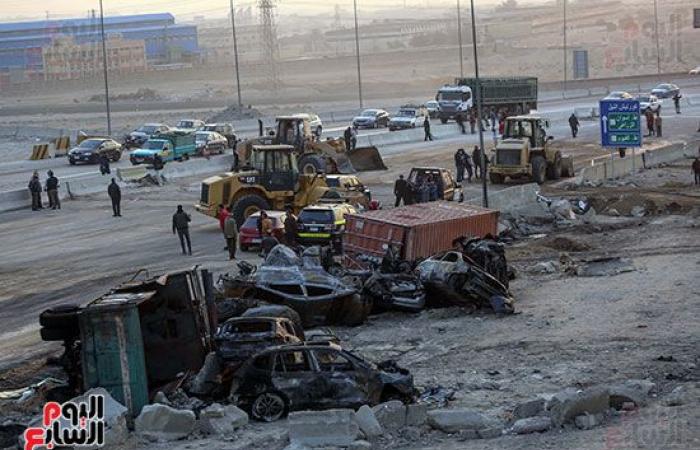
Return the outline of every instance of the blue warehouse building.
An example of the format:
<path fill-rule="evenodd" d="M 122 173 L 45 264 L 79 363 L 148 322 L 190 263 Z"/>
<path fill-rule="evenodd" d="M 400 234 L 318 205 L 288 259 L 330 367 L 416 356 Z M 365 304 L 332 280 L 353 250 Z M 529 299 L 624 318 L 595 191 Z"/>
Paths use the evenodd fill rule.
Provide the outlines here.
<path fill-rule="evenodd" d="M 100 22 L 98 17 L 81 19 L 48 20 L 0 24 L 0 72 L 11 70 L 24 70 L 30 72 L 39 72 L 43 71 L 42 49 L 50 45 L 55 38 L 62 36 L 70 36 L 78 43 L 100 42 L 101 36 Z M 141 40 L 145 42 L 146 56 L 148 62 L 152 64 L 178 62 L 197 59 L 200 52 L 198 44 L 196 25 L 176 25 L 174 15 L 167 13 L 124 16 L 105 17 L 105 34 L 117 34 L 127 40 Z"/>

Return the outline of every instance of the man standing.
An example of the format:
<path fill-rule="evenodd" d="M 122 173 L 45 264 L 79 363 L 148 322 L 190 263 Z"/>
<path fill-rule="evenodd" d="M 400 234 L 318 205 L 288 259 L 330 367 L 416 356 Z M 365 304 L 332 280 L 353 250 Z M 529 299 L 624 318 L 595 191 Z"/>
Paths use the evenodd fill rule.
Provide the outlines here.
<path fill-rule="evenodd" d="M 398 207 L 403 200 L 404 205 L 408 204 L 407 199 L 407 194 L 408 184 L 403 175 L 399 175 L 399 178 L 395 182 L 394 190 L 395 200 L 395 207 Z"/>
<path fill-rule="evenodd" d="M 350 152 L 351 150 L 352 128 L 349 125 L 344 132 L 344 137 L 346 149 L 347 152 Z"/>
<path fill-rule="evenodd" d="M 425 117 L 424 123 L 423 125 L 425 134 L 424 141 L 429 141 L 427 140 L 433 141 L 433 137 L 431 133 L 431 126 L 430 122 L 429 117 Z"/>
<path fill-rule="evenodd" d="M 219 204 L 219 210 L 218 208 L 217 218 L 219 221 L 220 229 L 224 235 L 226 243 L 228 244 L 228 239 L 225 232 L 225 224 L 227 219 L 231 214 L 224 204 Z M 224 249 L 226 251 L 228 249 L 227 245 Z"/>
<path fill-rule="evenodd" d="M 485 173 L 486 173 L 489 161 L 488 156 L 484 155 L 484 171 L 482 171 L 481 158 L 482 158 L 480 149 L 478 146 L 474 146 L 474 149 L 472 154 L 472 158 L 475 166 L 475 170 L 476 178 L 485 177 Z"/>
<path fill-rule="evenodd" d="M 288 206 L 286 209 L 286 216 L 284 222 L 285 244 L 290 247 L 296 247 L 296 241 L 298 224 L 297 223 L 297 218 L 294 214 L 292 208 Z"/>
<path fill-rule="evenodd" d="M 108 187 L 108 194 L 111 200 L 113 212 L 113 217 L 121 217 L 120 208 L 121 195 L 121 191 L 119 186 L 116 182 L 115 178 L 112 178 L 109 186 Z"/>
<path fill-rule="evenodd" d="M 461 134 L 466 134 L 466 129 L 465 127 L 463 113 L 459 111 L 456 115 L 456 122 L 461 132 Z"/>
<path fill-rule="evenodd" d="M 680 92 L 676 92 L 673 97 L 673 100 L 675 108 L 677 114 L 679 114 L 681 113 L 680 104 L 680 100 L 682 96 L 681 96 Z"/>
<path fill-rule="evenodd" d="M 568 120 L 571 129 L 572 137 L 575 138 L 577 137 L 579 126 L 580 125 L 578 120 L 575 114 L 573 113 L 572 113 Z"/>
<path fill-rule="evenodd" d="M 60 200 L 58 194 L 58 188 L 59 182 L 50 169 L 47 173 L 48 176 L 45 187 L 48 195 L 49 203 L 49 207 L 52 209 L 61 209 Z"/>
<path fill-rule="evenodd" d="M 692 171 L 694 174 L 694 183 L 696 186 L 700 185 L 700 158 L 696 157 L 693 162 L 692 165 Z"/>
<path fill-rule="evenodd" d="M 32 210 L 35 211 L 43 209 L 41 198 L 42 187 L 40 182 L 38 173 L 35 171 L 28 185 L 30 191 L 32 202 Z"/>
<path fill-rule="evenodd" d="M 475 134 L 476 120 L 476 116 L 472 108 L 469 113 L 469 121 L 471 134 Z"/>
<path fill-rule="evenodd" d="M 648 109 L 647 109 L 645 113 L 646 123 L 648 131 L 647 137 L 648 136 L 653 136 L 655 128 L 654 123 L 654 116 L 652 112 Z"/>
<path fill-rule="evenodd" d="M 235 259 L 235 255 L 236 251 L 238 236 L 238 229 L 237 224 L 233 215 L 228 214 L 226 217 L 224 225 L 224 233 L 229 254 L 229 259 L 231 260 Z"/>
<path fill-rule="evenodd" d="M 657 115 L 654 118 L 654 123 L 656 135 L 658 137 L 662 137 L 662 118 L 660 115 L 660 111 L 657 111 Z"/>
<path fill-rule="evenodd" d="M 456 170 L 456 180 L 459 184 L 464 180 L 465 163 L 465 159 L 464 157 L 465 153 L 463 148 L 459 148 L 454 155 L 454 159 Z"/>
<path fill-rule="evenodd" d="M 176 213 L 172 216 L 172 230 L 174 235 L 177 232 L 180 242 L 183 254 L 187 254 L 192 255 L 190 235 L 189 234 L 189 223 L 191 219 L 190 215 L 184 212 L 182 205 L 178 205 Z M 187 245 L 187 253 L 185 246 L 185 240 Z"/>
<path fill-rule="evenodd" d="M 491 125 L 491 130 L 494 131 L 496 130 L 497 116 L 496 112 L 494 108 L 492 108 L 489 117 L 490 117 Z"/>
<path fill-rule="evenodd" d="M 109 160 L 105 154 L 100 154 L 99 158 L 100 170 L 100 171 L 102 175 L 109 174 L 111 173 Z"/>

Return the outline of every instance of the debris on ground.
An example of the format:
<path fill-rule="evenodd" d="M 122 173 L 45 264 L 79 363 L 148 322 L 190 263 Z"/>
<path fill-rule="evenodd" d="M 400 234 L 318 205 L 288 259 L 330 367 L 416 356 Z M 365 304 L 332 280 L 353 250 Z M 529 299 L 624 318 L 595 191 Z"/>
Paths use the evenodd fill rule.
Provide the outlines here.
<path fill-rule="evenodd" d="M 581 261 L 576 263 L 575 274 L 581 277 L 589 277 L 612 276 L 637 270 L 632 261 L 626 258 L 614 257 L 605 257 Z"/>
<path fill-rule="evenodd" d="M 145 406 L 134 422 L 135 432 L 149 440 L 154 441 L 162 440 L 166 441 L 170 441 L 182 439 L 191 434 L 195 430 L 196 418 L 194 412 L 190 410 L 181 410 L 160 404 L 153 404 Z"/>
<path fill-rule="evenodd" d="M 250 105 L 246 108 L 239 109 L 238 105 L 232 105 L 206 119 L 206 123 L 211 123 L 228 122 L 245 119 L 252 119 L 261 117 L 260 111 L 250 106 Z"/>

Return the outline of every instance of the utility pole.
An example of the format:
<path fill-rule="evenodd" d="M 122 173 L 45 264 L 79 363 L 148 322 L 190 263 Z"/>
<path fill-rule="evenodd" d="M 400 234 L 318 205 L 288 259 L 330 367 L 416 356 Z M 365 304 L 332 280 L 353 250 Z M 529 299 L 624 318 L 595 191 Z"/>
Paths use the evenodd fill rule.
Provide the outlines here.
<path fill-rule="evenodd" d="M 461 13 L 461 9 L 460 0 L 457 0 L 457 18 L 458 34 L 459 48 L 460 70 L 460 77 L 464 79 L 464 70 L 463 45 L 462 34 Z"/>
<path fill-rule="evenodd" d="M 107 63 L 107 53 L 105 35 L 104 21 L 103 0 L 99 0 L 100 10 L 100 20 L 101 34 L 103 58 L 104 83 L 105 87 L 105 97 L 107 120 L 107 135 L 111 136 L 112 132 L 111 121 L 111 113 L 109 93 L 108 68 Z"/>
<path fill-rule="evenodd" d="M 358 80 L 358 84 L 359 102 L 360 108 L 363 108 L 363 95 L 362 91 L 361 68 L 360 56 L 359 35 L 358 17 L 357 8 L 357 0 L 353 0 L 354 8 L 354 17 L 355 35 L 356 57 L 357 70 Z"/>
<path fill-rule="evenodd" d="M 564 75 L 563 80 L 563 84 L 564 98 L 566 95 L 568 74 L 567 59 L 567 0 L 563 0 L 563 69 Z"/>
<path fill-rule="evenodd" d="M 237 92 L 238 108 L 240 112 L 242 109 L 242 103 L 241 90 L 239 69 L 239 65 L 238 52 L 235 19 L 234 5 L 233 0 L 230 0 L 230 9 L 232 30 L 234 58 L 236 81 Z"/>
<path fill-rule="evenodd" d="M 656 45 L 657 61 L 657 75 L 660 75 L 661 72 L 660 67 L 661 62 L 660 53 L 660 43 L 659 38 L 658 21 L 658 17 L 657 0 L 654 0 L 654 9 L 655 25 L 654 29 Z"/>
<path fill-rule="evenodd" d="M 474 0 L 470 0 L 471 4 L 472 39 L 473 41 L 474 60 L 475 68 L 475 94 L 479 135 L 480 151 L 481 159 L 480 163 L 482 178 L 482 190 L 483 196 L 482 203 L 483 207 L 488 207 L 488 196 L 486 176 L 486 158 L 484 145 L 481 100 L 481 86 L 479 74 L 478 56 L 475 19 Z"/>

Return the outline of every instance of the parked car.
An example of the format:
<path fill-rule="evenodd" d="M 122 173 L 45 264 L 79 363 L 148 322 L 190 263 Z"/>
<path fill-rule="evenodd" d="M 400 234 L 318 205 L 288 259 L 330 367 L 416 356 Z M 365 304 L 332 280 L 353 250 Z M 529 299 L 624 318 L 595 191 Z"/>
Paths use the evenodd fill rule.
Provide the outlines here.
<path fill-rule="evenodd" d="M 309 409 L 321 410 L 336 408 L 349 408 L 356 409 L 363 405 L 375 405 L 383 401 L 398 399 L 408 402 L 415 400 L 415 390 L 413 377 L 407 370 L 399 367 L 392 361 L 375 365 L 333 343 L 309 343 L 277 347 L 266 350 L 249 359 L 236 373 L 232 382 L 231 395 L 233 403 L 247 410 L 255 420 L 271 422 L 286 416 L 288 412 Z"/>
<path fill-rule="evenodd" d="M 248 217 L 240 228 L 239 231 L 239 246 L 242 251 L 247 251 L 252 247 L 261 245 L 262 238 L 258 228 L 258 223 L 260 216 L 260 212 L 255 212 Z M 279 211 L 266 211 L 268 217 L 272 220 L 273 236 L 279 240 L 283 239 L 284 233 L 284 221 L 286 218 L 286 213 Z"/>
<path fill-rule="evenodd" d="M 175 128 L 181 131 L 193 132 L 198 131 L 203 128 L 205 124 L 202 120 L 187 119 L 183 119 L 178 122 Z"/>
<path fill-rule="evenodd" d="M 689 73 L 691 75 L 700 75 L 700 65 L 696 67 L 695 68 L 690 70 Z"/>
<path fill-rule="evenodd" d="M 229 148 L 235 148 L 237 140 L 236 132 L 232 124 L 228 123 L 213 123 L 209 124 L 205 124 L 201 131 L 213 131 L 218 133 L 227 138 Z"/>
<path fill-rule="evenodd" d="M 115 162 L 121 158 L 122 153 L 121 144 L 110 138 L 90 138 L 83 141 L 76 147 L 72 149 L 68 152 L 68 160 L 71 165 L 79 163 L 84 163 L 93 164 L 98 163 L 101 155 L 105 155 L 110 161 Z"/>
<path fill-rule="evenodd" d="M 280 317 L 236 317 L 228 320 L 220 326 L 215 336 L 216 352 L 220 360 L 228 365 L 238 365 L 243 363 L 252 356 L 270 347 L 286 344 L 301 343 L 303 337 L 296 334 L 294 325 L 289 319 Z"/>
<path fill-rule="evenodd" d="M 363 192 L 369 202 L 372 199 L 371 190 L 362 183 L 356 175 L 343 175 L 333 174 L 331 175 L 326 175 L 326 183 L 329 188 L 336 189 L 343 191 Z"/>
<path fill-rule="evenodd" d="M 392 117 L 389 123 L 389 130 L 393 131 L 401 129 L 415 128 L 423 125 L 428 114 L 426 107 L 419 106 L 405 105 L 400 108 L 396 115 Z"/>
<path fill-rule="evenodd" d="M 299 214 L 297 221 L 298 225 L 297 240 L 301 245 L 330 245 L 338 255 L 342 253 L 342 235 L 345 229 L 345 214 L 357 214 L 357 209 L 353 206 L 347 203 L 320 203 L 303 208 Z"/>
<path fill-rule="evenodd" d="M 309 113 L 300 113 L 293 116 L 306 119 L 309 121 L 309 125 L 311 132 L 315 134 L 316 136 L 320 138 L 322 134 L 323 124 L 320 118 L 317 114 Z"/>
<path fill-rule="evenodd" d="M 358 116 L 354 118 L 352 123 L 355 128 L 372 128 L 387 127 L 389 123 L 390 117 L 387 111 L 380 109 L 366 109 Z"/>
<path fill-rule="evenodd" d="M 632 95 L 627 92 L 623 91 L 612 91 L 602 100 L 631 100 L 635 98 Z"/>
<path fill-rule="evenodd" d="M 668 83 L 662 83 L 657 86 L 651 90 L 651 93 L 661 99 L 666 98 L 673 98 L 676 94 L 680 94 L 680 89 L 677 85 Z"/>
<path fill-rule="evenodd" d="M 147 123 L 136 129 L 127 136 L 125 143 L 132 147 L 137 147 L 141 145 L 150 138 L 155 135 L 168 132 L 171 128 L 166 125 L 158 123 Z"/>
<path fill-rule="evenodd" d="M 197 131 L 195 134 L 195 142 L 197 153 L 201 155 L 205 150 L 209 154 L 217 153 L 219 154 L 223 154 L 228 145 L 227 139 L 219 133 L 211 131 Z"/>
<path fill-rule="evenodd" d="M 432 176 L 435 181 L 442 181 L 443 195 L 443 199 L 450 201 L 454 200 L 457 185 L 451 173 L 448 169 L 433 167 L 415 167 L 411 169 L 408 179 L 409 185 L 416 187 L 420 186 L 424 179 L 428 176 Z"/>
<path fill-rule="evenodd" d="M 439 102 L 435 100 L 430 100 L 425 103 L 425 106 L 431 119 L 440 117 L 439 116 Z"/>
<path fill-rule="evenodd" d="M 649 94 L 639 94 L 636 98 L 640 104 L 640 110 L 643 114 L 648 110 L 656 114 L 661 108 L 661 102 L 655 95 Z"/>

